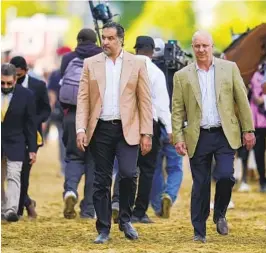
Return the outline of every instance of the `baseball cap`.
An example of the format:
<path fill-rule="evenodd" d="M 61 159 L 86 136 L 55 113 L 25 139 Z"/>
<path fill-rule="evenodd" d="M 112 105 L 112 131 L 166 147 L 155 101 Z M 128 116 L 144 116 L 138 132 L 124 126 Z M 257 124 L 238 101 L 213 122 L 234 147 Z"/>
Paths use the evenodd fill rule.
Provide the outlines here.
<path fill-rule="evenodd" d="M 77 40 L 80 41 L 84 42 L 85 41 L 90 41 L 94 43 L 96 43 L 97 39 L 96 34 L 92 29 L 86 28 L 82 28 L 84 29 L 81 29 L 77 36 Z"/>
<path fill-rule="evenodd" d="M 136 40 L 136 43 L 134 47 L 135 48 L 141 49 L 146 48 L 154 49 L 155 47 L 154 41 L 152 37 L 146 36 L 138 36 Z"/>

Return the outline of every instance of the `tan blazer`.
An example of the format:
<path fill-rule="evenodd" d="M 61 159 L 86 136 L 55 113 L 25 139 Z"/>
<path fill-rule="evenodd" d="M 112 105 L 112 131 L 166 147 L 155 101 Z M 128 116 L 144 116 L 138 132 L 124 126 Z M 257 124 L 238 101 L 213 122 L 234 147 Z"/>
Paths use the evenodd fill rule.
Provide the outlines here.
<path fill-rule="evenodd" d="M 215 58 L 215 75 L 216 95 L 218 110 L 221 120 L 222 127 L 226 137 L 230 145 L 233 149 L 238 149 L 241 145 L 241 132 L 254 130 L 250 107 L 248 102 L 246 88 L 237 66 L 235 63 L 221 59 Z M 193 156 L 198 140 L 200 132 L 200 124 L 202 116 L 202 103 L 201 92 L 195 63 L 192 63 L 174 74 L 174 88 L 172 102 L 172 116 L 173 138 L 174 143 L 185 141 L 188 149 L 189 158 Z M 237 117 L 235 111 L 235 104 L 238 108 L 239 120 Z M 185 119 L 187 119 L 187 126 L 182 128 Z"/>
<path fill-rule="evenodd" d="M 140 143 L 140 134 L 153 134 L 153 121 L 151 95 L 149 81 L 145 63 L 143 60 L 137 59 L 137 57 L 124 51 L 120 83 L 120 111 L 124 137 L 129 145 L 136 145 Z M 76 129 L 85 128 L 89 143 L 93 134 L 100 116 L 104 97 L 106 83 L 105 64 L 105 56 L 103 52 L 95 56 L 85 59 L 79 89 L 77 101 L 76 124 Z"/>

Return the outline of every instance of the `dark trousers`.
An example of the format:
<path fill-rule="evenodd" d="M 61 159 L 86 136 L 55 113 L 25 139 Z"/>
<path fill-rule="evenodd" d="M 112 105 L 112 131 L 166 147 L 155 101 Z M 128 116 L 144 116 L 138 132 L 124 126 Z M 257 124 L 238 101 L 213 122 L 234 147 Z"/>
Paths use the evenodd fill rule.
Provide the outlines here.
<path fill-rule="evenodd" d="M 135 206 L 133 211 L 133 215 L 138 217 L 141 218 L 145 215 L 149 205 L 151 188 L 152 188 L 153 177 L 155 170 L 157 160 L 158 152 L 160 148 L 160 128 L 159 124 L 155 121 L 153 121 L 153 132 L 152 145 L 152 149 L 149 153 L 144 156 L 143 156 L 140 151 L 138 161 L 139 172 L 140 170 L 138 185 L 137 196 L 135 202 Z"/>
<path fill-rule="evenodd" d="M 66 150 L 65 158 L 66 164 L 65 171 L 64 194 L 69 191 L 73 191 L 76 195 L 78 197 L 77 189 L 81 179 L 82 175 L 85 175 L 84 193 L 84 197 L 80 204 L 80 215 L 84 217 L 94 217 L 94 210 L 92 197 L 93 191 L 94 162 L 89 149 L 87 149 L 85 153 L 81 151 L 77 148 L 76 141 L 76 133 L 75 122 L 76 110 L 69 110 L 67 114 L 64 116 L 63 123 L 63 142 L 65 146 Z"/>
<path fill-rule="evenodd" d="M 255 158 L 259 175 L 260 186 L 262 187 L 266 186 L 265 163 L 265 157 L 266 143 L 265 145 L 266 137 L 266 128 L 256 128 L 256 143 L 254 147 Z"/>
<path fill-rule="evenodd" d="M 31 203 L 31 200 L 29 196 L 28 195 L 29 183 L 30 173 L 32 166 L 30 163 L 29 157 L 29 153 L 27 152 L 26 151 L 25 158 L 25 159 L 23 163 L 21 174 L 20 200 L 19 199 L 18 215 L 21 216 L 22 216 L 24 211 L 24 207 L 28 207 Z"/>
<path fill-rule="evenodd" d="M 139 180 L 136 200 L 135 201 L 135 207 L 132 214 L 140 218 L 144 216 L 148 208 L 150 198 L 149 198 L 152 185 L 153 177 L 156 165 L 157 157 L 160 146 L 160 127 L 158 123 L 154 121 L 153 126 L 153 131 L 154 133 L 152 141 L 152 150 L 146 155 L 142 157 L 141 150 L 139 152 L 138 164 L 139 168 Z M 119 184 L 120 176 L 118 172 L 115 179 L 113 198 L 112 197 L 112 202 L 119 202 Z"/>
<path fill-rule="evenodd" d="M 206 222 L 210 212 L 210 201 L 211 179 L 211 166 L 213 155 L 217 164 L 213 172 L 213 176 L 216 181 L 216 186 L 214 210 L 214 223 L 221 217 L 225 217 L 228 205 L 230 201 L 231 197 L 232 188 L 235 182 L 233 175 L 234 171 L 233 166 L 235 151 L 230 146 L 221 128 L 211 131 L 201 129 L 198 143 L 194 155 L 190 160 L 193 183 L 191 198 L 191 218 L 194 229 L 194 234 L 197 235 L 206 236 Z"/>
<path fill-rule="evenodd" d="M 109 233 L 111 226 L 111 193 L 112 175 L 114 160 L 116 155 L 119 165 L 119 173 L 121 177 L 119 184 L 119 215 L 120 223 L 130 222 L 136 189 L 137 171 L 138 145 L 128 145 L 124 138 L 121 121 L 112 122 L 99 120 L 91 141 L 91 150 L 95 163 L 95 177 L 93 187 L 94 185 L 93 201 L 97 217 L 96 226 L 98 233 Z"/>

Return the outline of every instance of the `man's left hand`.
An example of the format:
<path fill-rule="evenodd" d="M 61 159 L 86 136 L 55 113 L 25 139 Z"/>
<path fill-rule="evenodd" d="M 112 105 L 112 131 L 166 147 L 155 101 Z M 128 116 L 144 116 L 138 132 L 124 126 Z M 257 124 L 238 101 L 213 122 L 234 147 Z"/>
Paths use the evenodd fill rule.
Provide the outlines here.
<path fill-rule="evenodd" d="M 145 136 L 145 135 L 141 137 L 140 145 L 141 149 L 141 153 L 143 156 L 150 152 L 150 151 L 152 147 L 152 138 L 148 136 Z"/>
<path fill-rule="evenodd" d="M 30 164 L 32 164 L 36 162 L 36 153 L 32 152 L 29 153 Z"/>
<path fill-rule="evenodd" d="M 254 146 L 256 143 L 256 138 L 254 133 L 250 133 L 246 132 L 243 135 L 243 145 L 246 146 L 247 150 L 251 150 Z"/>

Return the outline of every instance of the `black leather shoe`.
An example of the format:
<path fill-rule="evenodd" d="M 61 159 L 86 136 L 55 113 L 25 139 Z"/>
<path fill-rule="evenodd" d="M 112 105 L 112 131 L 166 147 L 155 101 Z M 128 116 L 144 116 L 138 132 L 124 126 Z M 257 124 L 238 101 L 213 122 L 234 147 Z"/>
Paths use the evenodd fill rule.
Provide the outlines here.
<path fill-rule="evenodd" d="M 146 213 L 141 219 L 140 217 L 140 223 L 146 223 L 144 224 L 154 223 L 148 216 Z"/>
<path fill-rule="evenodd" d="M 138 239 L 138 234 L 134 227 L 132 226 L 131 222 L 127 222 L 123 224 L 119 224 L 119 227 L 120 231 L 123 231 L 125 235 L 125 237 L 131 240 L 135 240 Z"/>
<path fill-rule="evenodd" d="M 227 222 L 225 218 L 219 218 L 217 221 L 216 225 L 217 229 L 217 232 L 222 235 L 228 235 L 228 227 Z"/>
<path fill-rule="evenodd" d="M 198 241 L 199 242 L 206 243 L 207 241 L 206 242 L 206 237 L 204 237 L 199 235 L 195 235 L 193 239 L 193 241 Z"/>
<path fill-rule="evenodd" d="M 100 233 L 97 237 L 94 242 L 96 244 L 103 244 L 107 242 L 109 240 L 110 240 L 109 234 L 104 233 Z"/>

